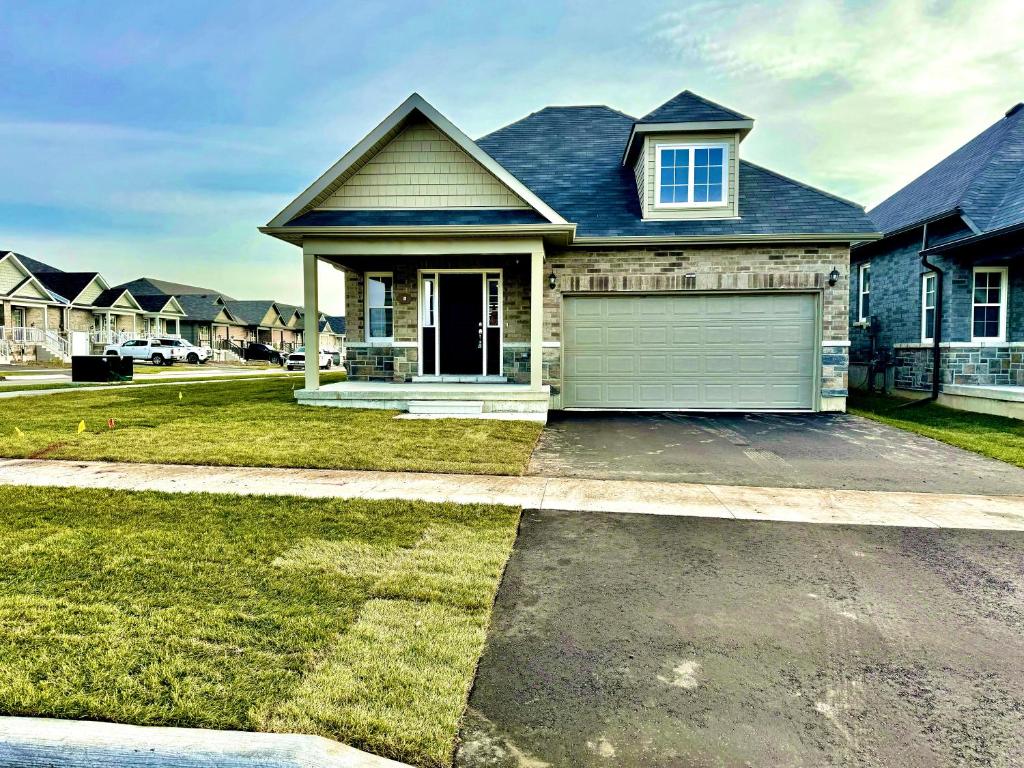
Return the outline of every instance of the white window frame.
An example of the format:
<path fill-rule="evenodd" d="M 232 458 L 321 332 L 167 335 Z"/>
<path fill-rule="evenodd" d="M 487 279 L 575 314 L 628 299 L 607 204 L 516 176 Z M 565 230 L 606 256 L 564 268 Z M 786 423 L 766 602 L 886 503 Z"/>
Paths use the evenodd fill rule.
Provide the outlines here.
<path fill-rule="evenodd" d="M 1008 269 L 1004 267 L 975 267 L 972 272 L 970 287 L 972 301 L 971 306 L 970 322 L 971 338 L 972 342 L 1005 342 L 1006 336 L 1008 298 L 1007 294 L 1008 286 Z M 981 306 L 998 306 L 1000 311 L 999 324 L 999 333 L 998 337 L 980 336 L 974 336 L 974 309 Z M 998 305 L 989 303 L 976 303 L 975 298 L 975 276 L 979 273 L 996 273 L 1000 275 L 1000 301 Z"/>
<path fill-rule="evenodd" d="M 921 341 L 925 343 L 934 342 L 934 330 L 938 322 L 938 318 L 936 310 L 938 298 L 937 291 L 937 273 L 933 272 L 927 272 L 922 275 L 921 288 Z M 927 333 L 927 312 L 929 309 L 935 312 L 933 330 L 933 335 L 929 336 Z M 936 288 L 934 299 L 935 303 L 928 307 L 927 300 L 929 282 L 934 283 Z"/>
<path fill-rule="evenodd" d="M 655 143 L 655 188 L 654 192 L 656 209 L 717 208 L 729 206 L 729 172 L 731 160 L 727 143 L 671 143 Z M 722 200 L 709 202 L 693 202 L 694 156 L 696 149 L 721 149 L 723 153 Z M 690 201 L 680 203 L 674 202 L 664 204 L 661 200 L 661 154 L 663 149 L 686 149 L 690 151 L 688 186 Z"/>
<path fill-rule="evenodd" d="M 864 315 L 864 296 L 870 297 L 870 283 L 868 286 L 868 290 L 864 290 L 865 283 L 864 278 L 865 271 L 870 275 L 871 267 L 870 261 L 859 264 L 858 269 L 857 311 L 858 322 L 865 323 L 869 321 L 869 316 Z"/>
<path fill-rule="evenodd" d="M 395 307 L 395 284 L 393 272 L 366 272 L 364 278 L 364 306 L 365 338 L 367 343 L 376 344 L 382 344 L 393 343 L 394 339 Z M 371 326 L 370 321 L 370 313 L 371 309 L 370 300 L 370 285 L 371 279 L 385 277 L 391 278 L 392 288 L 392 335 L 387 337 L 371 336 L 370 330 Z"/>

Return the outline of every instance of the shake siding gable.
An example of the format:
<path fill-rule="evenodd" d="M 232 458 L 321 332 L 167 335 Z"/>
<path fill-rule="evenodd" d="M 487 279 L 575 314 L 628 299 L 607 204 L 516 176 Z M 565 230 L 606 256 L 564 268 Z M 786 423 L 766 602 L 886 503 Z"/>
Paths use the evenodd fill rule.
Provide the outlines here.
<path fill-rule="evenodd" d="M 319 209 L 505 208 L 528 209 L 528 205 L 428 121 L 419 121 L 408 126 L 371 158 L 353 175 L 319 205 Z"/>
<path fill-rule="evenodd" d="M 5 294 L 9 292 L 24 280 L 26 275 L 18 269 L 10 259 L 0 262 L 0 294 Z"/>
<path fill-rule="evenodd" d="M 93 279 L 85 289 L 81 293 L 77 299 L 76 303 L 88 305 L 92 304 L 96 299 L 104 291 L 98 279 Z M 68 297 L 73 299 L 76 297 Z"/>
<path fill-rule="evenodd" d="M 50 300 L 50 297 L 33 282 L 29 281 L 11 294 L 12 296 L 37 299 Z"/>

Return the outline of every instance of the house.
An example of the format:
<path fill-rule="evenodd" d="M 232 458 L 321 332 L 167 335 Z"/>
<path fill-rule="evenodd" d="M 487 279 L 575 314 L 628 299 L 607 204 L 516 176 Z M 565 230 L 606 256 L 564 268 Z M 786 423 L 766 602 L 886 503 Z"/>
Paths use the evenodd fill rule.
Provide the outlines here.
<path fill-rule="evenodd" d="M 320 330 L 320 348 L 323 349 L 337 351 L 344 353 L 345 329 L 345 320 L 344 316 L 331 316 L 322 314 L 319 326 Z"/>
<path fill-rule="evenodd" d="M 414 408 L 425 400 L 455 400 L 467 409 L 543 412 L 548 408 L 654 408 L 762 410 L 841 410 L 846 403 L 847 274 L 850 243 L 872 238 L 873 227 L 860 207 L 742 160 L 740 147 L 754 120 L 685 91 L 639 120 L 607 107 L 548 107 L 474 142 L 417 94 L 411 97 L 261 230 L 303 248 L 307 317 L 316 316 L 316 263 L 325 260 L 346 272 L 347 341 L 350 381 L 321 388 L 315 370 L 309 370 L 300 403 Z"/>
<path fill-rule="evenodd" d="M 224 303 L 233 315 L 239 319 L 243 324 L 246 335 L 245 339 L 247 343 L 255 342 L 269 345 L 280 349 L 286 343 L 294 346 L 296 337 L 301 339 L 301 335 L 288 326 L 289 322 L 297 322 L 297 318 L 284 315 L 274 300 L 251 300 L 237 301 L 224 301 Z"/>
<path fill-rule="evenodd" d="M 474 141 L 415 93 L 260 230 L 303 249 L 306 326 L 318 316 L 317 265 L 324 260 L 344 271 L 349 381 L 320 387 L 318 370 L 307 367 L 305 388 L 295 393 L 299 402 L 323 405 L 543 414 L 550 408 L 626 408 L 764 411 L 844 410 L 847 391 L 849 250 L 851 243 L 874 237 L 874 228 L 861 207 L 742 159 L 742 145 L 755 120 L 685 90 L 640 119 L 605 106 L 548 107 Z"/>
<path fill-rule="evenodd" d="M 181 294 L 176 297 L 186 314 L 182 324 L 182 337 L 195 344 L 221 349 L 232 344 L 238 345 L 246 340 L 245 324 L 230 312 L 220 295 Z"/>
<path fill-rule="evenodd" d="M 883 238 L 853 247 L 850 290 L 851 358 L 857 371 L 877 380 L 879 371 L 888 370 L 896 389 L 931 394 L 945 404 L 972 410 L 1024 417 L 1024 104 L 1017 104 L 993 125 L 868 212 Z M 939 376 L 931 375 L 937 358 Z"/>
<path fill-rule="evenodd" d="M 3 319 L 0 323 L 0 358 L 15 361 L 69 360 L 72 351 L 72 337 L 77 334 L 84 341 L 76 352 L 98 352 L 104 347 L 137 337 L 169 333 L 185 314 L 175 300 L 143 301 L 125 287 L 111 287 L 99 272 L 68 272 L 20 254 L 5 251 L 0 257 L 0 287 L 8 283 L 12 285 L 2 303 Z"/>

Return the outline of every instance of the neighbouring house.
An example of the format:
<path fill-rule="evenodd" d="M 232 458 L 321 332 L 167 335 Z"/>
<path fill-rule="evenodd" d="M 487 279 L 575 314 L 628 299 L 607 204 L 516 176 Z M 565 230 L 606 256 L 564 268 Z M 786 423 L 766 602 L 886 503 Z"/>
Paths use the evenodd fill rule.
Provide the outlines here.
<path fill-rule="evenodd" d="M 18 281 L 2 299 L 3 319 L 0 323 L 0 357 L 13 362 L 59 360 L 67 361 L 72 353 L 98 352 L 106 346 L 141 336 L 169 333 L 185 313 L 175 301 L 143 301 L 125 287 L 111 287 L 99 272 L 68 272 L 24 255 L 7 252 L 0 259 L 0 287 L 11 281 Z M 72 338 L 81 337 L 82 343 L 76 351 L 72 346 Z"/>
<path fill-rule="evenodd" d="M 275 301 L 285 329 L 280 331 L 277 340 L 271 345 L 286 351 L 292 351 L 303 343 L 303 321 L 300 307 Z"/>
<path fill-rule="evenodd" d="M 979 411 L 1024 417 L 1024 104 L 1016 104 L 1001 119 L 869 212 L 883 238 L 853 247 L 850 292 L 851 356 L 858 379 L 880 383 L 883 372 L 898 390 L 933 393 L 943 404 Z M 933 377 L 934 359 L 938 359 L 939 377 Z"/>
<path fill-rule="evenodd" d="M 337 351 L 344 353 L 345 331 L 345 318 L 342 316 L 331 316 L 322 314 L 319 327 L 320 329 L 320 345 L 321 349 Z"/>
<path fill-rule="evenodd" d="M 305 404 L 440 410 L 448 405 L 457 412 L 500 411 L 543 413 L 550 408 L 628 408 L 763 411 L 843 410 L 847 393 L 849 251 L 851 243 L 871 239 L 876 231 L 860 206 L 743 160 L 742 145 L 755 120 L 686 91 L 639 119 L 604 106 L 548 107 L 474 141 L 415 93 L 261 230 L 304 249 L 305 317 L 318 317 L 317 266 L 321 259 L 344 271 L 349 381 L 320 387 L 317 369 L 306 368 L 306 387 L 295 394 Z"/>
<path fill-rule="evenodd" d="M 246 342 L 256 342 L 269 345 L 279 349 L 288 349 L 301 343 L 301 330 L 297 331 L 287 325 L 293 320 L 292 316 L 284 317 L 276 302 L 272 300 L 224 301 L 234 316 L 238 318 L 244 325 L 246 336 Z"/>
<path fill-rule="evenodd" d="M 219 351 L 233 344 L 237 345 L 243 343 L 246 335 L 245 324 L 231 313 L 219 295 L 182 294 L 176 297 L 186 314 L 181 324 L 183 337 L 194 344 L 213 347 Z"/>

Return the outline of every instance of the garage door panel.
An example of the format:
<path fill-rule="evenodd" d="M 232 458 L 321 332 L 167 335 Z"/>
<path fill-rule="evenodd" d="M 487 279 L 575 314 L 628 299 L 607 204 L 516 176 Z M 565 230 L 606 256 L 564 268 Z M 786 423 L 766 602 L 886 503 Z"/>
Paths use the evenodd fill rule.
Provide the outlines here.
<path fill-rule="evenodd" d="M 636 296 L 566 297 L 563 404 L 568 407 L 646 408 L 807 409 L 813 406 L 816 361 L 816 300 L 811 294 L 727 294 L 686 296 Z"/>

